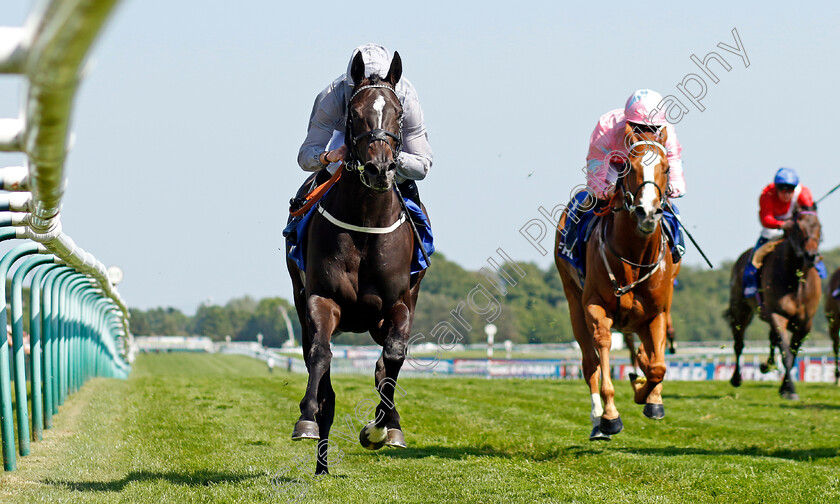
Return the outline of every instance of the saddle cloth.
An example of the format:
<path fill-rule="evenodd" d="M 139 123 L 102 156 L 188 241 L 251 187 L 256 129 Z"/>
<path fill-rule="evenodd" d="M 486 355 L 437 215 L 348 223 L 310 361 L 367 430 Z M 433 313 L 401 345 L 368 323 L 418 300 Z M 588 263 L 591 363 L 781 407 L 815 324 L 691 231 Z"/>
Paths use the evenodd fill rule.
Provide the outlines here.
<path fill-rule="evenodd" d="M 597 216 L 594 208 L 582 213 L 577 213 L 579 221 L 575 227 L 571 217 L 568 213 L 575 212 L 583 203 L 587 195 L 586 191 L 579 191 L 572 199 L 567 208 L 569 209 L 563 231 L 564 235 L 560 242 L 557 254 L 576 268 L 581 279 L 583 279 L 585 271 L 585 264 L 586 244 L 601 217 Z M 662 222 L 674 263 L 679 262 L 685 251 L 683 233 L 677 216 L 665 209 Z M 672 203 L 673 209 L 678 211 Z"/>

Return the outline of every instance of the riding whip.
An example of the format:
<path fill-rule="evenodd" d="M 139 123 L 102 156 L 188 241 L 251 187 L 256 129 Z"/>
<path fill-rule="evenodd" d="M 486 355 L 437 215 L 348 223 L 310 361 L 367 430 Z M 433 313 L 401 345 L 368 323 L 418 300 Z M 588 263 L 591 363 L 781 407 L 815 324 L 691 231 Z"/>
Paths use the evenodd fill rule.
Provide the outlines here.
<path fill-rule="evenodd" d="M 840 188 L 840 184 L 839 184 L 835 186 L 830 190 L 830 191 L 816 201 L 817 204 L 823 200 L 839 188 Z"/>
<path fill-rule="evenodd" d="M 693 244 L 711 269 L 715 269 L 712 264 L 697 243 L 690 233 L 687 228 L 682 221 L 679 214 L 675 212 L 669 200 L 666 204 L 668 208 L 671 212 L 675 216 L 682 226 L 683 230 Z"/>

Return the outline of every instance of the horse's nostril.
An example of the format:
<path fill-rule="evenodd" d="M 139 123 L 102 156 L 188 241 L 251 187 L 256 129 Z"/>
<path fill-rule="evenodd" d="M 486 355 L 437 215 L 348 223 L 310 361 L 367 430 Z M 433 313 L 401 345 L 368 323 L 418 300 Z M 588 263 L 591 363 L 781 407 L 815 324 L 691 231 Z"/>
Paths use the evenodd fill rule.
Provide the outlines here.
<path fill-rule="evenodd" d="M 662 215 L 664 212 L 664 211 L 661 207 L 657 207 L 655 211 L 655 215 L 658 216 Z"/>
<path fill-rule="evenodd" d="M 634 211 L 635 214 L 638 219 L 642 219 L 646 217 L 646 211 L 641 207 L 636 207 Z"/>

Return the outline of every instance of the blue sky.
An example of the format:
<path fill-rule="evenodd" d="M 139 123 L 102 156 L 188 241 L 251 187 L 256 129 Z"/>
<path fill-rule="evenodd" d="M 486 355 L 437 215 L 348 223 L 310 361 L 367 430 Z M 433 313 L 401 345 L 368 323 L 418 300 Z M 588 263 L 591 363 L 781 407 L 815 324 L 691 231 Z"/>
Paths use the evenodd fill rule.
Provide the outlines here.
<path fill-rule="evenodd" d="M 645 86 L 681 98 L 691 110 L 676 127 L 682 146 L 689 194 L 677 202 L 692 233 L 717 267 L 754 243 L 760 229 L 757 218 L 757 196 L 779 166 L 793 166 L 818 198 L 840 181 L 832 150 L 837 140 L 835 113 L 840 7 L 834 2 L 763 3 L 752 6 L 707 2 L 685 5 L 675 2 L 601 2 L 596 5 L 555 2 L 446 2 L 354 4 L 330 2 L 123 0 L 93 49 L 90 70 L 78 93 L 73 119 L 75 142 L 67 163 L 68 186 L 62 216 L 65 232 L 106 265 L 117 264 L 126 272 L 119 291 L 129 305 L 138 307 L 173 306 L 191 313 L 202 300 L 220 303 L 241 295 L 290 297 L 291 288 L 279 248 L 288 200 L 304 178 L 295 161 L 315 94 L 345 69 L 352 48 L 365 42 L 378 42 L 401 53 L 405 74 L 419 91 L 436 163 L 419 191 L 431 214 L 438 249 L 467 268 L 477 268 L 500 247 L 513 257 L 547 266 L 551 261 L 519 235 L 519 229 L 545 209 L 566 201 L 572 188 L 581 183 L 588 138 L 601 113 L 622 106 L 632 91 Z M 701 73 L 689 58 L 693 53 L 702 59 L 710 50 L 720 53 L 732 67 L 728 73 L 711 63 L 721 82 L 708 80 L 703 113 L 689 104 L 676 88 L 688 73 Z M 839 191 L 820 206 L 826 249 L 840 246 Z M 19 105 L 19 78 L 0 77 L 0 116 L 16 116 Z M 0 25 L 21 25 L 31 6 L 27 0 L 5 0 L 0 8 Z M 734 45 L 732 29 L 736 27 L 751 65 L 717 47 L 718 42 Z M 22 163 L 21 155 L 2 154 L 0 166 Z M 685 263 L 699 265 L 702 258 L 690 247 Z"/>

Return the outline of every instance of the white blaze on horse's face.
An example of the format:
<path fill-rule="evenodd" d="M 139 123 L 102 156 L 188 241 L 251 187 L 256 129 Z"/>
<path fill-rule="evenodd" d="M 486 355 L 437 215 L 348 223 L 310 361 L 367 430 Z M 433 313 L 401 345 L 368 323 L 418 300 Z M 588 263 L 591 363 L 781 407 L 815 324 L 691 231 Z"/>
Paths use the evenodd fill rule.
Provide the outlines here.
<path fill-rule="evenodd" d="M 372 106 L 375 111 L 377 112 L 377 116 L 378 120 L 377 129 L 382 129 L 383 116 L 383 112 L 385 105 L 385 98 L 381 95 L 377 97 Z"/>
<path fill-rule="evenodd" d="M 658 150 L 652 146 L 646 146 L 648 147 L 641 161 L 643 169 L 644 182 L 651 182 L 655 183 L 655 177 L 656 171 L 661 162 Z M 652 184 L 645 184 L 642 190 L 641 197 L 641 205 L 648 215 L 652 215 L 655 211 L 654 203 L 657 196 L 656 186 Z"/>

